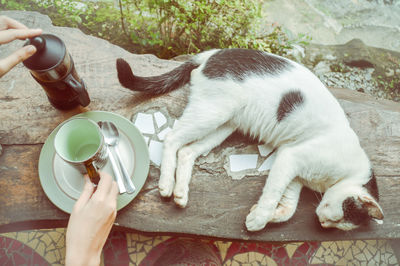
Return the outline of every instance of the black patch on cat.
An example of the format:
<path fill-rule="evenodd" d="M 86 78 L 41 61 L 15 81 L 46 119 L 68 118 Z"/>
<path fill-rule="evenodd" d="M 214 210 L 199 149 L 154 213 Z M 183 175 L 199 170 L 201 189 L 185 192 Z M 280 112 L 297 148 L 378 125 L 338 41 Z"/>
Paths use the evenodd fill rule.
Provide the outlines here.
<path fill-rule="evenodd" d="M 215 79 L 229 77 L 240 81 L 244 80 L 246 76 L 253 74 L 259 75 L 272 74 L 276 74 L 285 69 L 288 69 L 291 65 L 289 60 L 264 52 L 255 50 L 243 49 L 236 48 L 234 49 L 224 49 L 217 52 L 208 59 L 205 66 L 202 71 L 205 76 L 211 79 Z"/>
<path fill-rule="evenodd" d="M 371 170 L 370 180 L 364 185 L 362 186 L 365 187 L 370 195 L 377 201 L 379 201 L 379 193 L 376 178 L 374 174 L 373 170 Z"/>
<path fill-rule="evenodd" d="M 369 222 L 370 220 L 370 216 L 369 216 L 367 208 L 363 207 L 362 202 L 358 201 L 353 197 L 349 197 L 344 200 L 342 207 L 344 214 L 344 220 L 348 222 L 350 222 L 355 225 L 365 224 Z"/>
<path fill-rule="evenodd" d="M 292 90 L 284 94 L 279 104 L 277 111 L 277 118 L 278 122 L 282 121 L 284 118 L 288 116 L 291 112 L 302 104 L 304 103 L 304 98 L 301 92 L 296 90 Z"/>

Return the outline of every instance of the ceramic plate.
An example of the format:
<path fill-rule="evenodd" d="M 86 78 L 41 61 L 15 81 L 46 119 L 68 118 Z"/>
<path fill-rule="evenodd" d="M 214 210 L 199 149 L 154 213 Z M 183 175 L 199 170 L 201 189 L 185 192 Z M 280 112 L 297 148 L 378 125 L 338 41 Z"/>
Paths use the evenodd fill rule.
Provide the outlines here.
<path fill-rule="evenodd" d="M 39 161 L 39 176 L 42 188 L 52 203 L 65 212 L 70 213 L 84 186 L 84 180 L 79 172 L 74 168 L 65 162 L 55 153 L 54 144 L 54 139 L 57 132 L 61 125 L 60 123 L 52 132 L 47 139 L 41 150 Z M 127 119 L 119 115 L 110 112 L 98 111 L 91 111 L 71 117 L 86 117 L 96 122 L 103 121 L 112 121 L 117 127 L 121 136 L 118 146 L 119 152 L 136 188 L 135 192 L 131 194 L 126 193 L 118 196 L 117 209 L 121 209 L 134 199 L 141 189 L 146 181 L 149 169 L 149 154 L 147 146 L 143 137 L 137 128 Z M 113 174 L 112 167 L 109 162 L 100 170 Z"/>

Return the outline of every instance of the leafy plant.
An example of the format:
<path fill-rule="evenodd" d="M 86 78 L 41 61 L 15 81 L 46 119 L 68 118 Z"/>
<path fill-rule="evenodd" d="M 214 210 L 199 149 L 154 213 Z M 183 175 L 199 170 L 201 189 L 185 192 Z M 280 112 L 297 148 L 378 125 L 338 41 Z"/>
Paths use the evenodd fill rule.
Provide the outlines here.
<path fill-rule="evenodd" d="M 396 75 L 395 75 L 391 77 L 384 77 L 380 75 L 374 78 L 377 84 L 377 85 L 380 90 L 385 92 L 389 98 L 395 101 L 400 101 L 400 76 Z"/>
<path fill-rule="evenodd" d="M 261 26 L 261 2 L 244 0 L 199 0 L 195 1 L 179 0 L 149 0 L 145 1 L 135 0 L 120 0 L 120 7 L 122 16 L 127 26 L 127 30 L 133 43 L 143 47 L 148 51 L 164 58 L 169 58 L 177 55 L 194 53 L 215 48 L 229 48 L 236 47 L 263 50 L 279 54 L 285 54 L 293 44 L 284 31 L 279 27 L 270 27 L 271 31 L 264 36 L 257 36 Z"/>
<path fill-rule="evenodd" d="M 262 50 L 283 55 L 295 44 L 307 44 L 309 40 L 308 36 L 301 35 L 294 37 L 277 26 L 264 25 L 268 33 L 261 36 L 257 33 L 262 30 L 261 17 L 261 1 L 257 0 L 119 0 L 116 7 L 112 1 L 102 1 L 42 0 L 29 1 L 25 0 L 1 0 L 0 8 L 38 11 L 49 15 L 55 25 L 78 27 L 86 33 L 101 37 L 121 46 L 134 53 L 151 53 L 163 58 L 170 58 L 178 55 L 196 53 L 213 48 L 228 48 L 237 47 Z"/>

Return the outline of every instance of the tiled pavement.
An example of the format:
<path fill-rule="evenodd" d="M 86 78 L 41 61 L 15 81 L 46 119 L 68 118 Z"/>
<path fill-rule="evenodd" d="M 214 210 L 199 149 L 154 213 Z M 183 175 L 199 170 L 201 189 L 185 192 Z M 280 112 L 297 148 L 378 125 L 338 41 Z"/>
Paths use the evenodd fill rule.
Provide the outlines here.
<path fill-rule="evenodd" d="M 175 264 L 186 265 L 400 265 L 393 250 L 390 242 L 386 240 L 368 240 L 324 242 L 305 242 L 278 244 L 215 240 L 185 237 L 169 236 L 151 236 L 139 233 L 127 233 L 119 231 L 112 231 L 103 250 L 102 265 L 171 265 Z M 63 265 L 65 253 L 65 228 L 31 230 L 0 234 L 0 265 Z"/>

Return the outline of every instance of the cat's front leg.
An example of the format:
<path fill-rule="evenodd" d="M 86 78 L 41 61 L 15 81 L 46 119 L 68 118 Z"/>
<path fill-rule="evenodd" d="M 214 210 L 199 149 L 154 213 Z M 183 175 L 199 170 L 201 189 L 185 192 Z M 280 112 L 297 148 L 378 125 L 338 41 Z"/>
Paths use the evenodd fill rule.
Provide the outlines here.
<path fill-rule="evenodd" d="M 212 149 L 217 146 L 225 140 L 236 128 L 226 123 L 209 134 L 202 139 L 180 149 L 178 153 L 178 159 L 176 175 L 176 183 L 174 191 L 174 200 L 177 205 L 183 208 L 186 207 L 188 200 L 189 184 L 191 179 L 193 166 L 196 158 L 201 155 L 208 152 Z"/>
<path fill-rule="evenodd" d="M 163 197 L 171 197 L 175 182 L 175 175 L 176 157 L 176 153 L 179 148 L 179 143 L 174 140 L 175 138 L 170 134 L 174 132 L 172 131 L 166 135 L 163 146 L 163 151 L 161 167 L 161 172 L 159 181 L 158 185 L 160 194 Z"/>
<path fill-rule="evenodd" d="M 277 151 L 277 157 L 272 167 L 263 190 L 263 192 L 257 204 L 252 207 L 246 219 L 246 226 L 249 231 L 257 231 L 263 229 L 267 224 L 273 220 L 277 206 L 288 186 L 297 175 L 297 167 L 296 158 L 293 153 L 292 149 L 286 148 Z"/>
<path fill-rule="evenodd" d="M 299 182 L 299 181 L 296 177 L 289 185 L 286 189 L 276 209 L 275 210 L 274 215 L 271 221 L 271 222 L 276 223 L 284 222 L 289 220 L 294 214 L 296 210 L 301 190 L 303 186 L 303 184 Z"/>
<path fill-rule="evenodd" d="M 269 210 L 267 207 L 268 206 L 256 204 L 251 207 L 250 212 L 246 218 L 246 226 L 248 231 L 258 231 L 264 228 L 268 222 L 273 218 L 274 212 L 271 207 Z"/>
<path fill-rule="evenodd" d="M 183 146 L 193 140 L 187 137 L 191 135 L 185 133 L 184 127 L 180 126 L 182 122 L 166 135 L 163 145 L 163 149 L 160 178 L 158 184 L 160 195 L 163 197 L 171 197 L 175 184 L 175 173 L 177 161 L 177 151 Z"/>
<path fill-rule="evenodd" d="M 166 136 L 164 141 L 160 180 L 159 181 L 159 189 L 161 196 L 166 197 L 171 196 L 175 185 L 175 170 L 177 163 L 177 151 L 182 147 L 187 144 L 200 139 L 209 134 L 217 128 L 226 123 L 232 117 L 232 103 L 229 101 L 225 104 L 226 98 L 224 94 L 221 99 L 217 97 L 212 99 L 207 98 L 204 100 L 198 98 L 190 99 L 188 104 L 176 126 Z M 229 106 L 231 109 L 225 107 Z"/>

